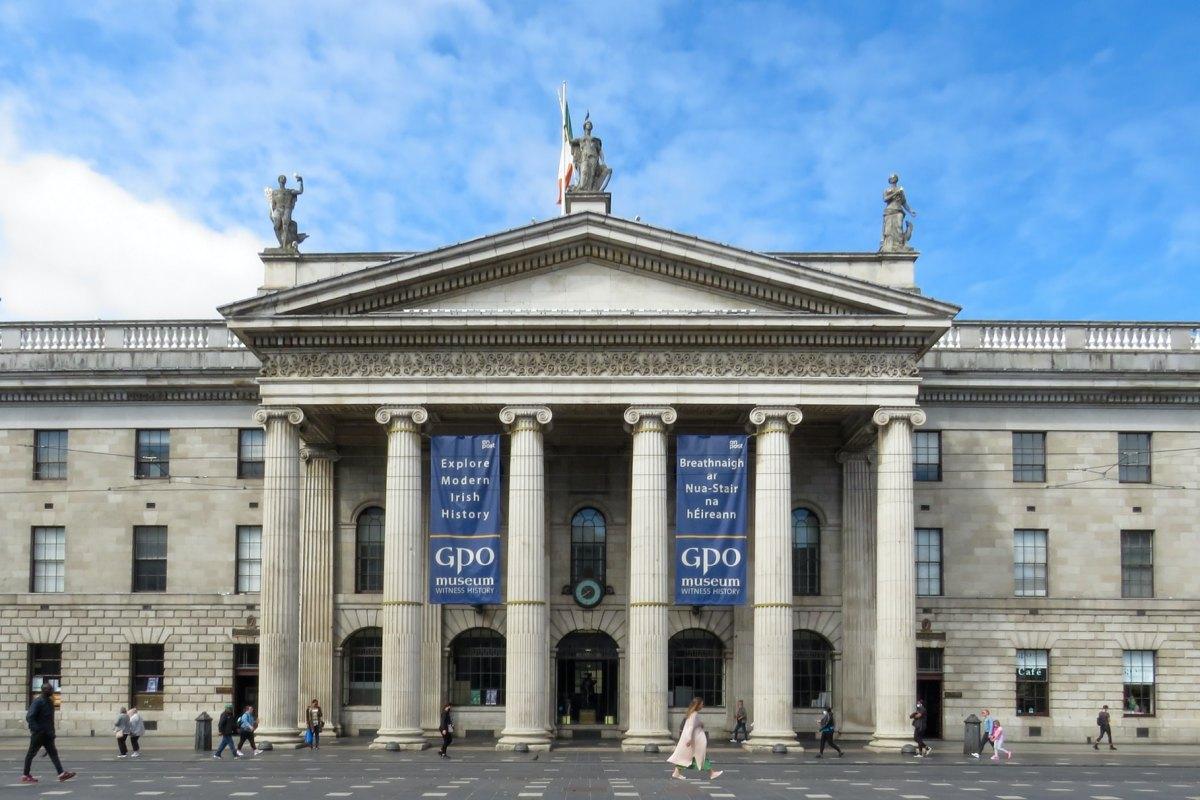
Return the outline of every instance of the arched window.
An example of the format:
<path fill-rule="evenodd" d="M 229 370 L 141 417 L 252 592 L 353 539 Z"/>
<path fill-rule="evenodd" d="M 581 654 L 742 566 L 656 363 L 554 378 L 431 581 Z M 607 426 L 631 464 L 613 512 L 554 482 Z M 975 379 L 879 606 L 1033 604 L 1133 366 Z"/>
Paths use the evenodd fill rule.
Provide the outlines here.
<path fill-rule="evenodd" d="M 343 645 L 343 704 L 349 706 L 379 706 L 381 701 L 382 661 L 382 628 L 372 627 L 360 629 L 347 638 Z"/>
<path fill-rule="evenodd" d="M 815 514 L 807 508 L 797 508 L 792 513 L 792 524 L 793 542 L 792 553 L 793 595 L 820 595 L 820 523 Z"/>
<path fill-rule="evenodd" d="M 702 629 L 686 629 L 672 636 L 668 642 L 669 684 L 672 707 L 686 707 L 694 697 L 702 697 L 706 706 L 724 706 L 724 646 L 716 635 Z"/>
<path fill-rule="evenodd" d="M 821 635 L 809 630 L 794 630 L 793 635 L 793 708 L 822 708 L 827 704 L 831 705 L 832 645 Z"/>
<path fill-rule="evenodd" d="M 455 705 L 490 705 L 503 706 L 505 702 L 505 663 L 506 641 L 503 635 L 491 629 L 483 628 L 473 628 L 458 634 L 450 645 L 451 659 L 450 702 Z"/>
<path fill-rule="evenodd" d="M 383 587 L 384 550 L 384 509 L 377 507 L 371 507 L 362 511 L 357 519 L 355 551 L 355 592 L 360 593 L 381 592 Z"/>
<path fill-rule="evenodd" d="M 573 516 L 571 523 L 571 581 L 573 585 L 584 579 L 594 579 L 604 587 L 606 578 L 606 521 L 604 515 L 597 509 L 588 507 L 580 510 Z"/>

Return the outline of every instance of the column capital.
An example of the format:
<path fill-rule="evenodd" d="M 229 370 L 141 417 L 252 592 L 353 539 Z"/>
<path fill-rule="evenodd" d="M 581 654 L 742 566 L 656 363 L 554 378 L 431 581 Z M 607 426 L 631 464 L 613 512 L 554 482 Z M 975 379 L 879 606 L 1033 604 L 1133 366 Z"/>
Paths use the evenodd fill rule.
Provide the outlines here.
<path fill-rule="evenodd" d="M 504 406 L 499 413 L 499 418 L 502 423 L 510 428 L 521 426 L 532 422 L 535 426 L 546 426 L 550 424 L 553 416 L 550 407 L 539 405 L 532 405 L 528 406 Z"/>
<path fill-rule="evenodd" d="M 300 450 L 300 457 L 302 461 L 307 462 L 319 460 L 327 460 L 333 462 L 340 460 L 340 454 L 337 448 L 332 445 L 318 444 L 304 444 Z"/>
<path fill-rule="evenodd" d="M 848 463 L 857 462 L 863 462 L 869 464 L 873 464 L 876 458 L 876 452 L 867 448 L 862 450 L 839 450 L 835 456 L 837 462 L 844 465 Z"/>
<path fill-rule="evenodd" d="M 382 406 L 375 411 L 375 418 L 378 423 L 387 426 L 389 433 L 400 431 L 417 432 L 429 419 L 429 414 L 425 408 L 416 406 L 412 407 L 402 406 Z"/>
<path fill-rule="evenodd" d="M 279 406 L 260 406 L 254 413 L 253 418 L 256 424 L 264 425 L 271 419 L 285 418 L 292 426 L 300 426 L 304 421 L 305 417 L 303 412 L 299 407 Z"/>
<path fill-rule="evenodd" d="M 872 416 L 872 421 L 876 426 L 883 427 L 895 421 L 906 420 L 914 427 L 918 427 L 926 423 L 927 415 L 922 409 L 915 407 L 883 407 L 876 410 Z"/>
<path fill-rule="evenodd" d="M 635 406 L 628 407 L 622 415 L 628 429 L 631 433 L 635 433 L 642 429 L 644 425 L 660 426 L 664 429 L 677 421 L 677 412 L 673 408 L 666 406 Z"/>
<path fill-rule="evenodd" d="M 799 407 L 789 406 L 760 406 L 752 409 L 749 415 L 750 424 L 758 429 L 756 433 L 785 429 L 788 433 L 802 421 L 803 415 Z"/>

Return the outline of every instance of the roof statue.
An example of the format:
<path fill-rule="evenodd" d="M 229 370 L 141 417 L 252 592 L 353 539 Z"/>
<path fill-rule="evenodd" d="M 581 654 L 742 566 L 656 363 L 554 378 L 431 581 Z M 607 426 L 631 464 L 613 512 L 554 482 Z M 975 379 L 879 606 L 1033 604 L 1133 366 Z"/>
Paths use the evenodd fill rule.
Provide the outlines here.
<path fill-rule="evenodd" d="M 290 189 L 286 187 L 287 177 L 281 174 L 278 178 L 278 189 L 265 188 L 264 192 L 270 208 L 270 216 L 278 243 L 277 248 L 267 248 L 265 252 L 299 254 L 298 245 L 307 238 L 307 234 L 298 232 L 297 224 L 292 217 L 297 198 L 304 190 L 302 177 L 298 174 L 293 174 L 299 189 Z"/>
<path fill-rule="evenodd" d="M 884 209 L 882 235 L 879 252 L 913 252 L 914 248 L 908 244 L 913 234 L 914 226 L 911 218 L 916 216 L 916 212 L 908 206 L 904 188 L 899 185 L 899 176 L 894 173 L 888 179 L 888 186 L 883 193 Z"/>
<path fill-rule="evenodd" d="M 589 114 L 585 116 L 583 136 L 569 140 L 570 144 L 576 179 L 576 184 L 567 190 L 571 192 L 592 193 L 605 191 L 613 171 L 604 162 L 601 139 L 591 136 L 592 126 Z"/>

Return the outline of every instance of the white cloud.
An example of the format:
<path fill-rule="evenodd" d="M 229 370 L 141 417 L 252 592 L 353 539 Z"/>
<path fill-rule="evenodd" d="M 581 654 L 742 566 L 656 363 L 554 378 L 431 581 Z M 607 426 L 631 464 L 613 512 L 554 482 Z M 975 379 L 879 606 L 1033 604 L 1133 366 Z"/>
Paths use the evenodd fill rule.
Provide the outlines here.
<path fill-rule="evenodd" d="M 0 320 L 163 318 L 214 318 L 218 305 L 252 295 L 262 279 L 262 266 L 256 254 L 264 244 L 262 238 L 240 227 L 217 231 L 187 218 L 165 201 L 140 199 L 81 161 L 53 154 L 21 152 L 10 136 L 0 136 Z"/>

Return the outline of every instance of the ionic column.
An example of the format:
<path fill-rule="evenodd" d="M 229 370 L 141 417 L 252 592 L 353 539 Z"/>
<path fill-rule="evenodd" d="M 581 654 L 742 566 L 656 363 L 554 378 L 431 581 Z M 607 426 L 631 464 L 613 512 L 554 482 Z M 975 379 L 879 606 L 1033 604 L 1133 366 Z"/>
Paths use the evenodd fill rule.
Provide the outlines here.
<path fill-rule="evenodd" d="M 334 527 L 334 464 L 339 458 L 336 448 L 330 446 L 306 445 L 300 449 L 300 457 L 306 466 L 301 509 L 299 591 L 299 680 L 296 724 L 302 728 L 305 723 L 305 710 L 313 698 L 318 699 L 324 711 L 326 725 L 332 731 L 338 723 L 335 717 L 333 661 Z"/>
<path fill-rule="evenodd" d="M 754 534 L 754 606 L 753 713 L 754 729 L 746 747 L 751 750 L 770 749 L 778 745 L 800 751 L 792 725 L 792 645 L 793 619 L 790 442 L 791 431 L 802 419 L 801 411 L 793 407 L 760 407 L 751 410 L 750 421 L 756 428 L 756 446 Z"/>
<path fill-rule="evenodd" d="M 877 427 L 878 470 L 876 483 L 877 527 L 875 667 L 875 705 L 874 732 L 869 748 L 896 750 L 912 740 L 912 731 L 908 715 L 915 704 L 916 680 L 915 672 L 916 642 L 915 630 L 914 527 L 912 460 L 912 430 L 925 422 L 926 414 L 918 408 L 880 408 L 873 414 L 873 422 Z"/>
<path fill-rule="evenodd" d="M 428 746 L 421 727 L 423 584 L 425 539 L 422 528 L 421 427 L 429 418 L 426 410 L 419 407 L 384 407 L 376 410 L 376 420 L 387 427 L 388 440 L 385 485 L 384 570 L 382 608 L 382 693 L 379 730 L 371 748 L 397 747 L 407 750 L 421 750 Z"/>
<path fill-rule="evenodd" d="M 260 606 L 259 741 L 267 744 L 298 745 L 297 710 L 298 673 L 300 493 L 299 427 L 305 416 L 296 407 L 260 407 L 254 414 L 255 422 L 265 427 Z"/>
<path fill-rule="evenodd" d="M 657 752 L 658 748 L 673 744 L 668 718 L 668 611 L 670 603 L 667 489 L 667 429 L 678 417 L 671 407 L 634 407 L 625 410 L 624 419 L 633 436 L 633 450 L 631 470 L 630 555 L 628 669 L 629 724 L 622 743 L 623 750 Z"/>
<path fill-rule="evenodd" d="M 843 568 L 842 597 L 843 643 L 841 664 L 842 680 L 838 693 L 841 710 L 841 730 L 844 735 L 868 738 L 874 729 L 875 566 L 875 523 L 876 501 L 873 470 L 874 454 L 868 451 L 841 451 L 836 458 L 842 465 L 842 562 Z"/>
<path fill-rule="evenodd" d="M 543 406 L 510 406 L 501 409 L 500 418 L 510 433 L 506 615 L 507 621 L 505 727 L 497 744 L 498 750 L 548 750 L 551 746 L 549 727 L 549 687 L 545 685 L 548 653 L 548 615 L 546 575 L 545 498 L 543 429 L 552 419 L 552 410 Z"/>

